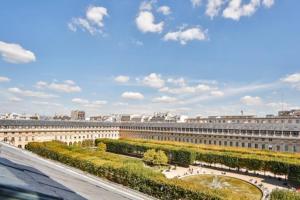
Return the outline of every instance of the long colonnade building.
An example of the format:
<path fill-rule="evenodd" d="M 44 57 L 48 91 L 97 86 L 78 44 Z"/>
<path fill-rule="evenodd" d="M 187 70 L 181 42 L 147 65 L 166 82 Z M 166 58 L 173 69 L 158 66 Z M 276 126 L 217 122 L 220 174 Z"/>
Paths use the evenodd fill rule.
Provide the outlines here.
<path fill-rule="evenodd" d="M 187 142 L 197 144 L 215 145 L 224 146 L 238 147 L 262 149 L 277 151 L 292 152 L 300 152 L 300 124 L 273 124 L 265 123 L 267 124 L 251 123 L 128 123 L 120 125 L 120 137 L 150 139 L 168 141 L 172 141 Z"/>
<path fill-rule="evenodd" d="M 88 139 L 105 138 L 110 138 L 117 139 L 121 137 L 126 138 L 135 138 L 185 142 L 200 144 L 250 148 L 262 149 L 286 152 L 300 152 L 300 123 L 294 122 L 272 123 L 242 122 L 217 122 L 219 121 L 200 123 L 172 123 L 150 122 L 127 122 L 119 123 L 79 121 L 51 121 L 29 120 L 0 120 L 0 141 L 5 141 L 22 148 L 29 142 L 34 141 L 44 141 L 59 140 L 68 144 L 78 143 Z"/>
<path fill-rule="evenodd" d="M 28 142 L 37 141 L 41 142 L 46 141 L 58 140 L 67 143 L 68 145 L 81 142 L 85 140 L 100 138 L 111 138 L 115 139 L 119 138 L 119 128 L 118 124 L 81 121 L 59 121 L 27 120 L 0 120 L 0 141 L 7 142 L 16 146 L 23 149 Z"/>

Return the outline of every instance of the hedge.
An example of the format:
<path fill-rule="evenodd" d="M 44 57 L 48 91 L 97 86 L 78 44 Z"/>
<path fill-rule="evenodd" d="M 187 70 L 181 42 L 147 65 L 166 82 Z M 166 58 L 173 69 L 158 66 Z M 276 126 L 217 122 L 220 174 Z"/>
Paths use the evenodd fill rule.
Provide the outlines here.
<path fill-rule="evenodd" d="M 260 171 L 269 171 L 278 175 L 288 175 L 289 181 L 298 185 L 300 184 L 300 160 L 282 156 L 268 156 L 260 152 L 257 154 L 252 153 L 248 154 L 242 151 L 239 154 L 238 150 L 234 151 L 227 150 L 223 152 L 212 148 L 210 150 L 204 149 L 195 145 L 187 145 L 184 143 L 155 141 L 151 140 L 133 139 L 122 139 L 118 140 L 106 139 L 97 139 L 95 143 L 103 142 L 107 144 L 107 150 L 111 152 L 122 154 L 140 156 L 148 149 L 159 149 L 165 151 L 169 155 L 169 159 L 172 164 L 177 164 L 185 166 L 193 164 L 195 160 L 213 164 L 215 163 L 222 164 L 231 168 L 245 168 L 249 170 Z"/>
<path fill-rule="evenodd" d="M 95 175 L 126 186 L 157 198 L 167 200 L 171 199 L 178 200 L 186 200 L 190 199 L 197 200 L 214 200 L 231 199 L 229 200 L 237 199 L 244 200 L 248 198 L 242 194 L 237 194 L 225 189 L 220 189 L 218 190 L 203 186 L 203 187 L 178 179 L 167 179 L 160 173 L 155 171 L 148 167 L 145 167 L 142 161 L 138 159 L 130 158 L 106 152 L 93 151 L 92 149 L 84 149 L 74 146 L 67 146 L 64 144 L 56 141 L 54 142 L 48 142 L 40 143 L 34 142 L 30 143 L 25 147 L 29 150 L 41 156 L 61 162 L 68 165 L 82 170 Z"/>
<path fill-rule="evenodd" d="M 270 200 L 300 200 L 300 194 L 297 192 L 285 190 L 276 189 L 272 191 L 270 198 Z"/>
<path fill-rule="evenodd" d="M 196 154 L 192 151 L 187 150 L 182 148 L 175 147 L 171 147 L 171 148 L 155 145 L 144 143 L 131 143 L 124 140 L 101 139 L 96 139 L 95 143 L 96 147 L 101 141 L 107 145 L 107 151 L 119 154 L 121 154 L 139 157 L 141 158 L 146 151 L 152 149 L 161 150 L 165 152 L 168 157 L 170 163 L 175 164 L 177 164 L 181 166 L 189 166 L 189 165 L 194 163 L 196 156 Z"/>

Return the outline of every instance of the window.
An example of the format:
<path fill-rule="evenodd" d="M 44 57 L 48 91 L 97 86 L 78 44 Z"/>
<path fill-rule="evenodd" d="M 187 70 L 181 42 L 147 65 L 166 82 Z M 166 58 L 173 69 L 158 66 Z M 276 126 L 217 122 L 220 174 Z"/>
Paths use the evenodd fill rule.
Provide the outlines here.
<path fill-rule="evenodd" d="M 280 145 L 277 145 L 276 148 L 277 151 L 280 151 Z"/>
<path fill-rule="evenodd" d="M 288 145 L 285 145 L 285 151 L 288 151 L 289 150 Z"/>
<path fill-rule="evenodd" d="M 251 143 L 248 143 L 248 148 L 251 148 Z"/>
<path fill-rule="evenodd" d="M 255 148 L 257 149 L 258 148 L 258 144 L 255 144 Z"/>

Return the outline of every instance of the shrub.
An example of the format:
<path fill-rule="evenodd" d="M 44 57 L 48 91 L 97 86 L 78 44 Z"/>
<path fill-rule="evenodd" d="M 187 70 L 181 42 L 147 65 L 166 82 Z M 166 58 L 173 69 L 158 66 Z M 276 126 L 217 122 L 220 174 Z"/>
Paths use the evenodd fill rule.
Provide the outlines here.
<path fill-rule="evenodd" d="M 119 154 L 134 156 L 142 158 L 144 153 L 148 150 L 150 149 L 161 150 L 167 155 L 169 162 L 173 164 L 177 164 L 181 166 L 189 166 L 189 165 L 194 163 L 196 156 L 195 157 L 195 152 L 185 149 L 178 147 L 171 147 L 162 145 L 158 145 L 149 143 L 134 142 L 125 140 L 101 139 L 96 139 L 95 143 L 98 144 L 101 142 L 105 143 L 107 146 L 107 151 Z"/>
<path fill-rule="evenodd" d="M 289 153 L 282 153 L 263 151 L 249 149 L 249 153 L 238 148 L 227 147 L 229 148 L 221 147 L 223 148 L 211 147 L 204 147 L 201 145 L 189 144 L 176 142 L 134 139 L 122 139 L 118 140 L 106 139 L 97 139 L 95 143 L 103 142 L 107 145 L 108 151 L 120 154 L 142 157 L 143 153 L 150 149 L 162 150 L 167 154 L 170 163 L 182 166 L 187 166 L 194 163 L 195 160 L 213 164 L 214 163 L 222 164 L 231 168 L 245 168 L 249 170 L 259 171 L 269 171 L 278 175 L 288 175 L 288 179 L 295 184 L 300 185 L 300 162 L 299 157 L 296 153 L 294 159 Z"/>
<path fill-rule="evenodd" d="M 105 152 L 107 149 L 107 147 L 105 143 L 101 142 L 98 144 L 98 151 Z"/>
<path fill-rule="evenodd" d="M 160 173 L 154 171 L 149 168 L 144 168 L 142 161 L 135 159 L 122 157 L 122 156 L 105 152 L 93 151 L 89 149 L 84 149 L 74 146 L 67 146 L 63 144 L 55 142 L 46 142 L 42 143 L 32 142 L 27 145 L 27 149 L 41 156 L 52 159 L 82 170 L 100 177 L 103 177 L 111 181 L 118 183 L 160 199 L 167 200 L 171 199 L 178 200 L 187 200 L 191 199 L 196 200 L 207 200 L 238 199 L 242 200 L 247 199 L 246 197 L 237 195 L 233 196 L 231 192 L 226 190 L 212 190 L 203 186 L 203 187 L 177 179 L 167 179 Z"/>
<path fill-rule="evenodd" d="M 155 149 L 150 149 L 145 152 L 143 156 L 143 160 L 148 164 L 153 165 L 166 165 L 168 162 L 168 158 L 164 152 L 160 150 L 156 151 Z"/>
<path fill-rule="evenodd" d="M 285 190 L 276 189 L 272 191 L 270 198 L 270 200 L 300 200 L 300 194 L 297 192 Z"/>

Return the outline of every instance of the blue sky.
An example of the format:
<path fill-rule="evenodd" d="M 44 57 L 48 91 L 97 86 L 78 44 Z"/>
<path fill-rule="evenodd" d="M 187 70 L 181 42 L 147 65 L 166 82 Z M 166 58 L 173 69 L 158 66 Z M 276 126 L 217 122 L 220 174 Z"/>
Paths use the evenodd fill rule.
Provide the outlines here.
<path fill-rule="evenodd" d="M 1 2 L 0 22 L 3 26 L 0 30 L 0 112 L 37 113 L 51 115 L 56 113 L 67 114 L 73 109 L 84 109 L 90 115 L 114 113 L 152 113 L 156 111 L 166 111 L 190 115 L 214 115 L 239 114 L 242 109 L 245 114 L 263 115 L 276 112 L 281 109 L 299 108 L 300 86 L 300 71 L 299 54 L 300 50 L 299 1 L 257 0 L 159 0 L 147 1 L 125 0 L 120 1 L 114 0 L 39 1 L 35 0 L 27 1 L 8 0 Z"/>

